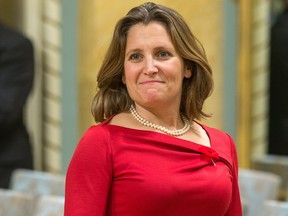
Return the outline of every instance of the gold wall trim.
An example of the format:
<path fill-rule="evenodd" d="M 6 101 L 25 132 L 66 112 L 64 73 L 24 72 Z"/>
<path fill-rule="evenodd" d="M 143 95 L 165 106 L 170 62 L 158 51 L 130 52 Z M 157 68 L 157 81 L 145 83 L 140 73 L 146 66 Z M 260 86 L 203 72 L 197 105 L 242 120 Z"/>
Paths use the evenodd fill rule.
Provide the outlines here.
<path fill-rule="evenodd" d="M 241 0 L 238 2 L 239 6 L 239 31 L 240 35 L 239 40 L 239 48 L 238 71 L 238 103 L 239 107 L 238 112 L 238 123 L 237 140 L 238 146 L 239 166 L 247 168 L 250 167 L 250 160 L 251 156 L 250 149 L 251 125 L 250 119 L 251 101 L 251 37 L 251 0 Z"/>

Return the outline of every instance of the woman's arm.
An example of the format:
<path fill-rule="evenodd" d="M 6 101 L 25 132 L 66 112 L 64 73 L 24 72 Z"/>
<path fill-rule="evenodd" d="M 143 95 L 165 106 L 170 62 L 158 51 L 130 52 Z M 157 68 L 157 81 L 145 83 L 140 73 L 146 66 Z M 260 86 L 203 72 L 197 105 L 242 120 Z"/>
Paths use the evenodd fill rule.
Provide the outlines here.
<path fill-rule="evenodd" d="M 65 211 L 64 216 L 98 216 L 105 215 L 107 206 L 112 176 L 111 150 L 109 144 L 109 134 L 100 126 L 92 126 L 84 135 L 80 141 L 75 151 L 67 171 L 66 180 L 65 203 Z"/>

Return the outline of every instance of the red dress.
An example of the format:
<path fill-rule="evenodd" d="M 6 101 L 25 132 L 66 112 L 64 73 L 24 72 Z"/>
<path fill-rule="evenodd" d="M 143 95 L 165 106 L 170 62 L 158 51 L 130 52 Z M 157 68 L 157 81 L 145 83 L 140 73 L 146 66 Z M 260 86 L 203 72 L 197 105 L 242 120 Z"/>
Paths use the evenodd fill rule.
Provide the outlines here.
<path fill-rule="evenodd" d="M 211 148 L 156 132 L 139 130 L 106 124 L 107 121 L 89 128 L 80 141 L 71 160 L 67 173 L 65 201 L 65 216 L 225 216 L 242 216 L 238 185 L 237 168 L 237 157 L 234 143 L 230 136 L 218 130 L 201 125 L 210 137 Z"/>

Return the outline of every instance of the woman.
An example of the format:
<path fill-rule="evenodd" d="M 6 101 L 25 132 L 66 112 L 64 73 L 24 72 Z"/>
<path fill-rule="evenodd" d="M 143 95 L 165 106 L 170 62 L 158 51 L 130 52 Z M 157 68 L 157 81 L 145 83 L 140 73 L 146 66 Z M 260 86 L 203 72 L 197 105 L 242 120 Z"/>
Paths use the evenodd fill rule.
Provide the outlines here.
<path fill-rule="evenodd" d="M 201 46 L 191 32 L 181 16 L 172 9 L 152 3 L 146 3 L 133 9 L 117 23 L 113 37 L 98 76 L 98 84 L 99 90 L 94 99 L 92 111 L 98 125 L 90 127 L 80 141 L 74 154 L 67 173 L 65 216 L 99 215 L 164 216 L 205 216 L 242 215 L 237 180 L 237 159 L 235 146 L 230 136 L 217 130 L 204 126 L 194 120 L 210 116 L 202 111 L 202 105 L 211 92 L 213 86 L 212 81 L 211 70 Z"/>

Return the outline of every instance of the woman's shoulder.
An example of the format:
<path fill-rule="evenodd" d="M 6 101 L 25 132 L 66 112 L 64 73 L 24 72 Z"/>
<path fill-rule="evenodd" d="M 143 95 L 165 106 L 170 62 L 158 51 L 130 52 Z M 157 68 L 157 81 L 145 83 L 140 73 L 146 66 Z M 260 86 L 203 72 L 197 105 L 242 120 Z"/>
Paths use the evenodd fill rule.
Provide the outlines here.
<path fill-rule="evenodd" d="M 83 134 L 79 142 L 80 143 L 94 142 L 96 141 L 98 142 L 102 140 L 107 140 L 107 137 L 109 137 L 109 132 L 106 127 L 103 127 L 104 124 L 102 123 L 99 124 L 91 125 Z"/>
<path fill-rule="evenodd" d="M 97 138 L 98 140 L 101 139 L 107 139 L 107 135 L 108 137 L 110 134 L 110 127 L 108 127 L 106 126 L 113 125 L 120 126 L 124 126 L 126 127 L 130 125 L 130 117 L 128 113 L 122 113 L 115 115 L 111 116 L 102 122 L 94 125 L 91 125 L 84 133 L 82 137 L 82 139 L 92 139 Z"/>
<path fill-rule="evenodd" d="M 209 135 L 210 139 L 217 143 L 222 143 L 223 146 L 223 143 L 229 144 L 234 143 L 232 136 L 228 133 L 224 131 L 217 128 L 202 124 L 200 124 L 204 129 L 207 133 Z"/>
<path fill-rule="evenodd" d="M 200 122 L 195 122 L 199 125 L 207 132 L 210 134 L 214 135 L 214 134 L 216 135 L 225 136 L 229 135 L 228 136 L 230 135 L 226 133 L 226 132 L 215 127 L 210 126 L 207 124 Z"/>
<path fill-rule="evenodd" d="M 220 130 L 216 128 L 205 125 L 202 125 L 209 135 L 210 139 L 212 143 L 212 147 L 216 150 L 219 155 L 228 162 L 233 167 L 237 166 L 237 150 L 236 145 L 231 135 L 228 133 L 224 131 Z"/>
<path fill-rule="evenodd" d="M 110 117 L 109 121 L 106 121 L 105 124 L 120 126 L 125 127 L 132 127 L 133 129 L 133 118 L 132 120 L 131 116 L 129 112 L 123 112 L 118 114 L 111 117 Z"/>
<path fill-rule="evenodd" d="M 101 124 L 92 125 L 85 131 L 78 142 L 76 146 L 75 153 L 75 155 L 84 155 L 88 156 L 92 154 L 95 154 L 95 152 L 102 151 L 109 151 L 110 153 L 110 146 L 109 142 L 110 138 L 110 134 L 106 127 L 105 127 L 100 123 Z"/>

